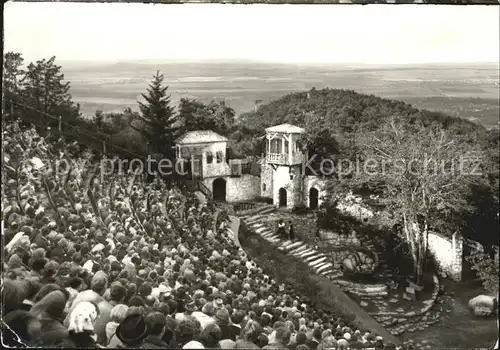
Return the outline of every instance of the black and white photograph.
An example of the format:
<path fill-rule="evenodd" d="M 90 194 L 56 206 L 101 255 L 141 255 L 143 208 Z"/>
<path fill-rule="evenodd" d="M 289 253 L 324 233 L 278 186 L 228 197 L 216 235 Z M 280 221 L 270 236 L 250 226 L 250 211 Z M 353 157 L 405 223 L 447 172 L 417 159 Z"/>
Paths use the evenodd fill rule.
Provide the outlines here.
<path fill-rule="evenodd" d="M 6 1 L 3 13 L 1 240 L 2 246 L 1 346 L 8 348 L 239 349 L 332 350 L 366 349 L 379 350 L 498 349 L 500 124 L 500 6 L 466 6 L 374 4 L 367 5 L 186 3 L 182 4 Z"/>

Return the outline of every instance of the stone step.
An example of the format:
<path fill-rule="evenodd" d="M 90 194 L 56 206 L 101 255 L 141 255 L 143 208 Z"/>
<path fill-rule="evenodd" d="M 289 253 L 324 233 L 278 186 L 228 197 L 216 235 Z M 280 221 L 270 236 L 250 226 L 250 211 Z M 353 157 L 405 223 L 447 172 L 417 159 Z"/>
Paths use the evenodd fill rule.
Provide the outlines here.
<path fill-rule="evenodd" d="M 255 223 L 260 222 L 262 221 L 263 217 L 258 216 L 255 216 L 251 217 L 243 221 L 248 225 L 251 225 Z"/>
<path fill-rule="evenodd" d="M 291 242 L 291 244 L 289 244 L 285 245 L 286 250 L 290 251 L 300 246 L 304 245 L 304 243 L 299 241 L 300 242 Z"/>
<path fill-rule="evenodd" d="M 275 231 L 268 229 L 265 230 L 260 233 L 261 235 L 265 234 L 269 234 L 269 233 L 273 234 L 277 233 Z"/>
<path fill-rule="evenodd" d="M 327 276 L 335 272 L 334 269 L 328 268 L 324 270 L 319 273 L 319 274 L 323 276 Z"/>
<path fill-rule="evenodd" d="M 301 258 L 308 255 L 309 253 L 313 253 L 315 251 L 310 248 L 308 248 L 304 250 L 295 254 L 294 255 Z"/>
<path fill-rule="evenodd" d="M 327 259 L 327 257 L 323 257 L 313 260 L 311 260 L 308 264 L 309 266 L 314 267 L 315 267 Z"/>
<path fill-rule="evenodd" d="M 312 249 L 310 251 L 304 254 L 300 254 L 299 257 L 305 260 L 309 257 L 315 256 L 318 255 L 318 252 Z"/>
<path fill-rule="evenodd" d="M 267 234 L 265 237 L 265 239 L 270 239 L 277 240 L 275 239 L 279 240 L 279 236 L 274 233 L 270 233 L 272 234 Z"/>
<path fill-rule="evenodd" d="M 260 221 L 255 221 L 257 222 L 251 222 L 253 223 L 249 224 L 249 226 L 257 228 L 255 227 L 264 227 L 265 225 L 264 223 Z"/>
<path fill-rule="evenodd" d="M 259 214 L 268 214 L 276 211 L 276 207 L 272 206 L 273 207 L 269 207 L 259 211 Z"/>
<path fill-rule="evenodd" d="M 317 270 L 323 266 L 327 264 L 328 263 L 324 261 L 317 264 L 317 265 L 313 267 L 314 272 L 317 273 Z"/>
<path fill-rule="evenodd" d="M 260 236 L 265 238 L 273 236 L 274 236 L 276 235 L 272 232 L 263 232 L 265 233 L 261 233 Z"/>
<path fill-rule="evenodd" d="M 300 252 L 304 252 L 307 248 L 308 250 L 308 245 L 302 242 L 303 244 L 290 250 L 289 253 L 295 255 L 299 254 Z"/>
<path fill-rule="evenodd" d="M 268 230 L 267 227 L 263 226 L 261 226 L 259 227 L 255 228 L 255 232 L 259 234 L 262 234 L 263 232 Z"/>
<path fill-rule="evenodd" d="M 254 214 L 256 213 L 249 215 L 248 215 L 246 219 L 246 220 L 250 221 L 262 218 L 262 215 L 258 214 Z"/>
<path fill-rule="evenodd" d="M 315 272 L 318 273 L 322 271 L 324 271 L 333 266 L 333 264 L 328 262 L 328 263 L 325 264 L 321 266 L 316 267 L 316 268 Z"/>
<path fill-rule="evenodd" d="M 335 271 L 337 272 L 333 272 L 335 273 L 329 275 L 328 277 L 333 280 L 343 277 L 343 273 L 341 272 Z"/>
<path fill-rule="evenodd" d="M 255 225 L 262 225 L 262 224 L 261 220 L 255 220 L 257 221 L 246 222 L 245 224 L 249 227 L 253 227 Z"/>
<path fill-rule="evenodd" d="M 304 261 L 308 262 L 316 260 L 324 256 L 324 255 L 316 251 L 313 252 L 315 253 L 311 255 L 304 258 L 303 257 Z"/>
<path fill-rule="evenodd" d="M 276 235 L 272 235 L 274 236 L 271 236 L 265 239 L 272 242 L 273 243 L 277 243 L 281 241 Z"/>

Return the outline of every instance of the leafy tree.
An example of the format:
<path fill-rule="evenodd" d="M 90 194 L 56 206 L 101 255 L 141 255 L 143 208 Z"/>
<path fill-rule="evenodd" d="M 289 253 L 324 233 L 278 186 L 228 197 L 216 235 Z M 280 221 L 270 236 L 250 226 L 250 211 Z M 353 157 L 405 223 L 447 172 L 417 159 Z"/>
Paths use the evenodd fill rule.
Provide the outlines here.
<path fill-rule="evenodd" d="M 205 104 L 201 102 L 194 99 L 185 98 L 181 98 L 178 108 L 179 113 L 178 116 L 181 123 L 183 132 L 206 129 L 205 124 L 204 117 L 204 113 L 206 108 Z M 210 127 L 214 127 L 211 124 Z"/>
<path fill-rule="evenodd" d="M 179 105 L 179 119 L 182 124 L 183 132 L 197 130 L 211 130 L 223 135 L 229 135 L 234 125 L 235 113 L 233 109 L 226 105 L 224 101 L 220 101 L 218 102 L 212 101 L 207 105 L 199 101 L 192 99 L 182 98 Z"/>
<path fill-rule="evenodd" d="M 102 129 L 104 122 L 105 116 L 103 111 L 101 110 L 97 110 L 95 113 L 93 120 L 96 126 L 98 131 L 102 131 Z"/>
<path fill-rule="evenodd" d="M 24 61 L 20 53 L 12 52 L 7 52 L 4 56 L 3 84 L 4 98 L 5 102 L 6 101 L 4 106 L 5 110 L 10 110 L 11 108 L 10 100 L 18 100 L 19 98 L 20 91 L 22 87 L 20 81 L 24 73 L 22 68 Z"/>
<path fill-rule="evenodd" d="M 235 114 L 234 110 L 230 107 L 226 105 L 225 101 L 221 101 L 217 102 L 213 101 L 208 105 L 208 109 L 210 112 L 211 118 L 213 118 L 216 127 L 216 131 L 223 135 L 228 135 L 231 131 L 234 125 Z"/>
<path fill-rule="evenodd" d="M 403 237 L 408 245 L 410 254 L 414 263 L 414 276 L 416 283 L 421 283 L 428 251 L 428 231 L 441 229 L 445 225 L 452 225 L 451 230 L 459 230 L 464 223 L 456 222 L 462 213 L 474 210 L 466 200 L 471 193 L 471 183 L 476 183 L 477 160 L 482 150 L 477 146 L 465 143 L 439 128 L 426 128 L 421 125 L 412 128 L 400 122 L 393 120 L 378 130 L 358 135 L 357 143 L 360 147 L 363 168 L 356 170 L 354 176 L 343 179 L 350 188 L 360 188 L 374 183 L 382 187 L 380 200 L 391 214 L 394 222 L 401 224 Z"/>
<path fill-rule="evenodd" d="M 139 113 L 134 111 L 133 112 L 131 108 L 126 108 L 123 113 L 122 117 L 118 120 L 112 120 L 112 125 L 120 130 L 125 128 L 130 125 L 135 121 L 141 118 Z"/>
<path fill-rule="evenodd" d="M 145 139 L 149 141 L 153 151 L 159 153 L 166 155 L 172 155 L 172 148 L 173 142 L 177 134 L 178 129 L 175 125 L 177 119 L 174 113 L 174 109 L 170 104 L 170 95 L 166 94 L 168 87 L 163 85 L 164 76 L 158 70 L 146 92 L 142 96 L 146 103 L 138 102 L 140 110 L 139 120 L 140 126 L 133 126 L 133 128 L 141 133 Z"/>
<path fill-rule="evenodd" d="M 55 65 L 55 55 L 48 60 L 44 59 L 28 65 L 22 83 L 24 89 L 23 96 L 30 106 L 49 114 L 61 116 L 67 119 L 75 119 L 79 117 L 79 105 L 75 105 L 72 100 L 70 93 L 70 83 L 64 80 L 64 75 L 61 71 L 61 66 Z"/>

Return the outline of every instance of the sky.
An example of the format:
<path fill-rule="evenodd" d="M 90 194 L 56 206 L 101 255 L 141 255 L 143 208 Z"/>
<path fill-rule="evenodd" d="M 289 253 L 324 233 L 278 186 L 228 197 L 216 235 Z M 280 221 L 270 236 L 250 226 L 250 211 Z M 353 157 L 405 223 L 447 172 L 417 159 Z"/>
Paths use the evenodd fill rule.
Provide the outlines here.
<path fill-rule="evenodd" d="M 378 5 L 258 5 L 204 4 L 166 5 L 117 3 L 22 3 L 10 2 L 4 5 L 4 50 L 21 52 L 27 61 L 56 56 L 59 61 L 77 60 L 82 61 L 189 60 L 239 59 L 291 63 L 362 63 L 389 64 L 454 62 L 499 62 L 499 7 L 493 6 Z"/>

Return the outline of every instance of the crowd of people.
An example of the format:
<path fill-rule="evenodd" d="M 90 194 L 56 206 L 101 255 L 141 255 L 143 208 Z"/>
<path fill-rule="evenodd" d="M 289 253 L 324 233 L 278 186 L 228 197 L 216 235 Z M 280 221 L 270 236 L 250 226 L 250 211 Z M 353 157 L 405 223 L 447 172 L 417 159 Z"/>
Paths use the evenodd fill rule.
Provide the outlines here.
<path fill-rule="evenodd" d="M 214 220 L 216 207 L 209 202 L 204 204 L 190 191 L 166 185 L 159 177 L 150 181 L 130 170 L 124 173 L 103 172 L 91 151 L 81 151 L 76 145 L 40 136 L 35 129 L 15 122 L 5 126 L 3 135 L 2 214 L 4 245 L 3 263 L 2 320 L 3 343 L 11 346 L 77 348 L 171 348 L 195 349 L 206 348 L 237 349 L 257 348 L 272 349 L 390 349 L 396 347 L 370 331 L 357 329 L 329 311 L 317 308 L 307 296 L 296 295 L 292 286 L 278 283 L 255 263 Z"/>

